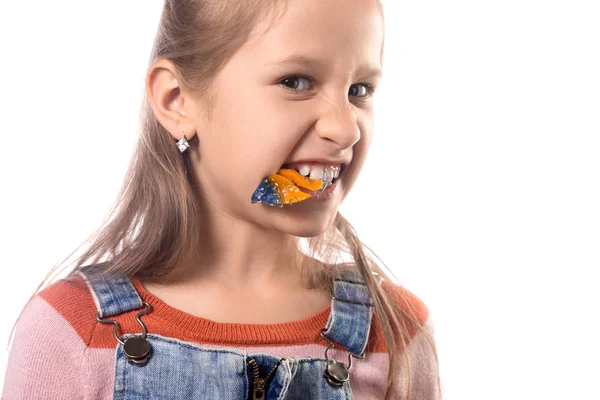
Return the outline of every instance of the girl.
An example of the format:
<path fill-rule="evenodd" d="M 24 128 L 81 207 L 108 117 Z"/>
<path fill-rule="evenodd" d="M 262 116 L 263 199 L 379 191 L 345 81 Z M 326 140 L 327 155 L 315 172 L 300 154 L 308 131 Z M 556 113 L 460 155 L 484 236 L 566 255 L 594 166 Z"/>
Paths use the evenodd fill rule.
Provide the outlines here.
<path fill-rule="evenodd" d="M 427 307 L 413 294 L 397 284 L 377 265 L 338 208 L 356 180 L 367 155 L 373 131 L 372 98 L 381 73 L 384 37 L 383 10 L 379 1 L 166 0 L 146 77 L 143 129 L 124 185 L 111 216 L 66 278 L 52 284 L 32 297 L 20 316 L 6 374 L 3 399 L 290 399 L 440 399 L 437 356 Z"/>

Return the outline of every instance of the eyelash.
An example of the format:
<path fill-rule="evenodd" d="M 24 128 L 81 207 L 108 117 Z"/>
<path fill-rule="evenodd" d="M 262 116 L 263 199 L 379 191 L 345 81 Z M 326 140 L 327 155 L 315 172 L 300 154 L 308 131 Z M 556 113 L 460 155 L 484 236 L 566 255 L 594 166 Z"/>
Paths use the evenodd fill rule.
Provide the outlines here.
<path fill-rule="evenodd" d="M 294 92 L 302 92 L 307 90 L 300 90 L 292 88 L 289 87 L 284 85 L 284 82 L 291 79 L 304 79 L 308 80 L 312 82 L 314 80 L 313 79 L 307 76 L 301 75 L 293 75 L 283 79 L 278 83 L 284 87 L 284 88 Z M 367 95 L 365 96 L 358 96 L 359 99 L 367 99 L 371 97 L 374 92 L 373 88 L 370 84 L 366 83 L 357 83 L 357 85 L 361 85 L 365 87 L 367 90 Z"/>

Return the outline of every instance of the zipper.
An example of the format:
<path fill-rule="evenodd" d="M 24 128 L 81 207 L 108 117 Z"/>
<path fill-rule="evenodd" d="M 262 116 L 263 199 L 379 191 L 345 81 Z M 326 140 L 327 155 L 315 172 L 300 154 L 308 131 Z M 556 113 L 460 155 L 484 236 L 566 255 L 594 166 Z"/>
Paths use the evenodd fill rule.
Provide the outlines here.
<path fill-rule="evenodd" d="M 278 361 L 269 373 L 265 378 L 261 378 L 259 372 L 259 368 L 257 363 L 254 359 L 250 359 L 248 363 L 253 367 L 254 376 L 253 383 L 253 400 L 264 400 L 266 395 L 267 388 L 269 383 L 281 361 L 282 360 Z"/>

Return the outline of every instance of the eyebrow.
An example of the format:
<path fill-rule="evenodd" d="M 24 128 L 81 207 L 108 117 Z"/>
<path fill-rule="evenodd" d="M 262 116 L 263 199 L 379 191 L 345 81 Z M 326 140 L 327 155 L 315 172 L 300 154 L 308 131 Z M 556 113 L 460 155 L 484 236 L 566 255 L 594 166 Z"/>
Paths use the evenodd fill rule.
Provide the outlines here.
<path fill-rule="evenodd" d="M 275 65 L 294 64 L 301 65 L 307 67 L 323 67 L 324 63 L 318 59 L 302 55 L 291 55 L 287 57 L 278 61 L 272 62 L 267 64 L 267 66 Z M 363 66 L 359 68 L 359 71 L 365 74 L 364 77 L 381 77 L 382 73 L 381 69 L 377 67 L 372 67 L 372 68 L 367 65 L 363 65 Z"/>

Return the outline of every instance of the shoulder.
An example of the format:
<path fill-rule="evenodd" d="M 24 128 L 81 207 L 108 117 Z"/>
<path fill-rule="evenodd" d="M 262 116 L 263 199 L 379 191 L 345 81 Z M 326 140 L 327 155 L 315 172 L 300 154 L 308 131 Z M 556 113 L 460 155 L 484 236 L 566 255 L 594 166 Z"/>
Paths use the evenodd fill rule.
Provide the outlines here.
<path fill-rule="evenodd" d="M 89 291 L 81 278 L 54 282 L 32 297 L 22 310 L 18 319 L 6 369 L 3 398 L 82 398 L 82 387 L 80 369 L 95 322 L 94 302 Z"/>
<path fill-rule="evenodd" d="M 382 291 L 400 310 L 401 325 L 406 329 L 403 338 L 407 344 L 414 341 L 418 341 L 424 336 L 424 331 L 430 334 L 433 334 L 429 309 L 422 299 L 410 290 L 402 285 L 383 279 L 380 286 Z M 384 352 L 388 349 L 385 341 L 381 321 L 375 309 L 372 328 L 370 333 L 369 344 L 366 350 L 374 352 Z"/>
<path fill-rule="evenodd" d="M 44 304 L 46 308 L 51 308 L 56 319 L 61 320 L 68 324 L 84 343 L 88 344 L 97 321 L 95 317 L 97 309 L 91 292 L 85 280 L 78 274 L 67 279 L 62 279 L 49 285 L 37 294 L 33 299 L 37 299 L 36 304 Z M 30 311 L 35 313 L 35 308 Z"/>
<path fill-rule="evenodd" d="M 381 290 L 395 305 L 399 307 L 406 318 L 413 320 L 422 327 L 429 325 L 430 314 L 429 309 L 425 303 L 412 291 L 400 284 L 395 283 L 388 279 L 382 277 L 380 285 Z M 348 263 L 334 264 L 338 272 L 333 274 L 339 274 L 346 271 L 351 274 L 359 274 L 354 263 Z"/>
<path fill-rule="evenodd" d="M 425 326 L 428 321 L 430 314 L 429 309 L 423 301 L 415 294 L 404 286 L 383 279 L 381 286 L 383 290 L 394 302 L 397 305 L 410 317 L 418 321 L 421 326 Z"/>

